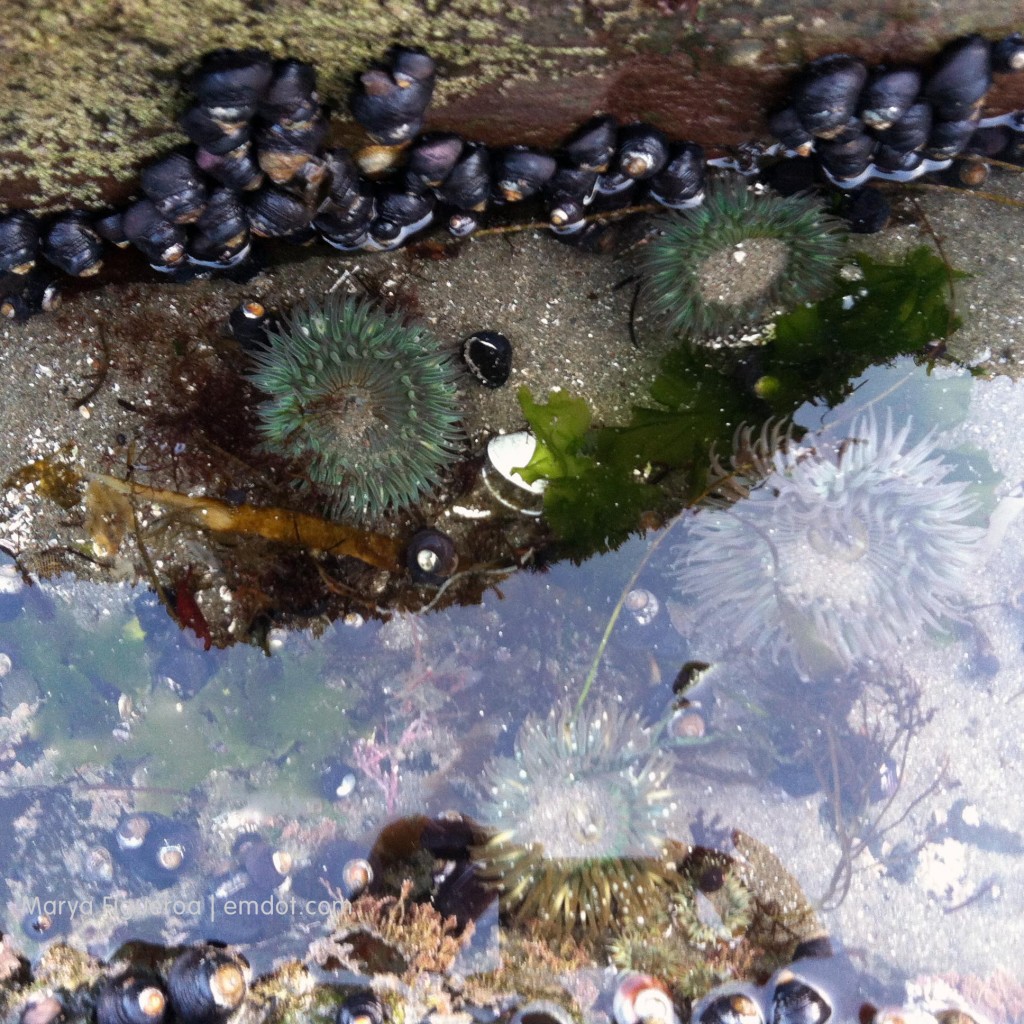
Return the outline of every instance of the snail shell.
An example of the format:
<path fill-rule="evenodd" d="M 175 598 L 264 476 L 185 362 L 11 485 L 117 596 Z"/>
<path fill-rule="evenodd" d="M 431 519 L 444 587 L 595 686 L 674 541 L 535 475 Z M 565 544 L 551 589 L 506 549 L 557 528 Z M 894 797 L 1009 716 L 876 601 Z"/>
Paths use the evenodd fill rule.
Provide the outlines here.
<path fill-rule="evenodd" d="M 103 241 L 92 227 L 87 215 L 80 210 L 60 216 L 51 223 L 41 242 L 41 254 L 52 264 L 71 276 L 86 277 L 96 275 L 102 267 Z"/>
<path fill-rule="evenodd" d="M 849 55 L 840 53 L 825 56 L 811 62 L 806 67 L 794 90 L 792 105 L 804 129 L 817 138 L 831 139 L 842 132 L 856 112 L 861 91 L 869 75 L 863 62 Z"/>
<path fill-rule="evenodd" d="M 33 215 L 25 211 L 14 211 L 0 218 L 0 273 L 11 273 L 21 275 L 28 273 L 34 266 L 39 247 L 39 222 Z"/>
<path fill-rule="evenodd" d="M 344 863 L 341 873 L 340 882 L 340 888 L 345 900 L 355 900 L 366 891 L 373 882 L 374 874 L 371 864 L 365 858 L 352 858 Z"/>
<path fill-rule="evenodd" d="M 634 180 L 645 180 L 658 174 L 666 165 L 669 159 L 669 143 L 663 132 L 651 125 L 641 122 L 626 125 L 620 132 L 616 157 L 616 168 L 618 172 Z"/>
<path fill-rule="evenodd" d="M 410 148 L 407 166 L 408 173 L 416 176 L 428 187 L 437 187 L 447 178 L 457 164 L 463 149 L 463 140 L 458 134 L 447 132 L 440 132 L 419 136 Z"/>
<path fill-rule="evenodd" d="M 1020 33 L 1014 33 L 993 44 L 991 55 L 992 71 L 1005 74 L 1018 72 L 1024 70 L 1024 36 Z"/>
<path fill-rule="evenodd" d="M 223 155 L 249 141 L 251 134 L 251 123 L 246 120 L 228 122 L 216 119 L 204 105 L 194 104 L 183 113 L 179 120 L 179 125 L 186 136 L 197 146 L 217 155 Z"/>
<path fill-rule="evenodd" d="M 46 268 L 35 267 L 27 274 L 8 274 L 0 275 L 0 317 L 15 322 L 21 322 L 40 312 L 48 312 L 60 306 L 61 298 L 59 287 L 53 276 L 53 272 Z"/>
<path fill-rule="evenodd" d="M 385 1015 L 383 1007 L 377 995 L 371 990 L 357 991 L 346 998 L 339 1008 L 336 1020 L 338 1024 L 383 1024 Z"/>
<path fill-rule="evenodd" d="M 167 989 L 176 1020 L 183 1024 L 220 1024 L 241 1006 L 246 997 L 250 972 L 249 965 L 243 957 L 229 949 L 215 946 L 200 946 L 187 951 L 175 960 L 167 976 Z"/>
<path fill-rule="evenodd" d="M 273 238 L 284 237 L 301 231 L 309 226 L 313 218 L 312 212 L 304 202 L 292 194 L 272 185 L 266 185 L 259 189 L 247 200 L 246 209 L 251 231 L 256 235 Z"/>
<path fill-rule="evenodd" d="M 535 195 L 551 180 L 557 169 L 557 163 L 552 156 L 524 146 L 511 146 L 500 155 L 495 174 L 497 192 L 508 202 L 517 202 Z"/>
<path fill-rule="evenodd" d="M 796 111 L 791 105 L 769 116 L 768 124 L 771 133 L 792 153 L 801 156 L 809 156 L 814 147 L 814 136 L 804 128 Z"/>
<path fill-rule="evenodd" d="M 235 853 L 252 883 L 259 889 L 263 889 L 268 893 L 278 891 L 287 886 L 293 865 L 293 858 L 288 851 L 275 847 L 254 833 L 244 833 L 234 843 Z"/>
<path fill-rule="evenodd" d="M 574 1024 L 574 1019 L 570 1013 L 557 1003 L 550 1000 L 533 1000 L 518 1008 L 514 1015 L 509 1019 L 509 1024 Z"/>
<path fill-rule="evenodd" d="M 258 105 L 259 116 L 266 122 L 272 123 L 287 122 L 304 122 L 315 118 L 320 108 L 317 92 L 317 76 L 315 68 L 310 64 L 295 58 L 285 58 L 274 62 L 270 82 Z"/>
<path fill-rule="evenodd" d="M 449 536 L 435 529 L 427 528 L 419 531 L 411 537 L 406 550 L 406 564 L 414 583 L 438 585 L 455 572 L 458 564 L 458 555 L 454 543 Z"/>
<path fill-rule="evenodd" d="M 465 146 L 457 163 L 441 185 L 435 190 L 438 200 L 459 210 L 480 212 L 486 207 L 492 188 L 490 154 L 485 146 L 468 142 Z"/>
<path fill-rule="evenodd" d="M 240 261 L 248 253 L 250 242 L 249 222 L 243 206 L 235 193 L 228 188 L 222 187 L 214 190 L 187 243 L 187 255 L 192 261 L 201 265 L 220 267 L 228 266 Z"/>
<path fill-rule="evenodd" d="M 243 350 L 248 352 L 257 351 L 267 345 L 268 333 L 277 327 L 275 318 L 257 300 L 247 299 L 233 309 L 229 317 L 229 329 Z"/>
<path fill-rule="evenodd" d="M 741 983 L 730 983 L 714 989 L 695 1005 L 691 1019 L 694 1024 L 765 1024 L 765 1015 L 761 1005 L 759 992 L 753 986 Z"/>
<path fill-rule="evenodd" d="M 703 201 L 705 173 L 703 148 L 696 143 L 686 142 L 673 147 L 669 160 L 665 167 L 650 180 L 649 189 L 651 197 L 661 204 L 674 209 L 691 208 Z"/>
<path fill-rule="evenodd" d="M 585 123 L 568 139 L 562 148 L 568 162 L 580 169 L 599 173 L 607 171 L 615 154 L 617 141 L 617 123 L 614 117 L 607 115 L 598 115 Z"/>
<path fill-rule="evenodd" d="M 666 986 L 658 979 L 650 975 L 641 973 L 629 973 L 620 980 L 613 997 L 613 1016 L 616 1024 L 678 1024 L 678 1018 L 674 1004 Z"/>
<path fill-rule="evenodd" d="M 772 1024 L 824 1024 L 832 1015 L 833 1008 L 825 993 L 784 968 L 774 979 L 770 1003 Z"/>
<path fill-rule="evenodd" d="M 978 125 L 978 117 L 975 115 L 965 120 L 953 121 L 936 120 L 933 124 L 924 151 L 926 156 L 936 160 L 952 159 L 966 148 Z"/>
<path fill-rule="evenodd" d="M 198 166 L 207 174 L 221 184 L 239 191 L 252 191 L 260 187 L 264 180 L 264 175 L 257 161 L 250 142 L 246 142 L 224 154 L 218 154 L 202 149 L 197 149 L 195 157 Z"/>
<path fill-rule="evenodd" d="M 158 979 L 147 975 L 129 973 L 102 983 L 97 996 L 95 1012 L 96 1024 L 161 1024 L 165 1019 L 167 1008 L 167 997 Z"/>

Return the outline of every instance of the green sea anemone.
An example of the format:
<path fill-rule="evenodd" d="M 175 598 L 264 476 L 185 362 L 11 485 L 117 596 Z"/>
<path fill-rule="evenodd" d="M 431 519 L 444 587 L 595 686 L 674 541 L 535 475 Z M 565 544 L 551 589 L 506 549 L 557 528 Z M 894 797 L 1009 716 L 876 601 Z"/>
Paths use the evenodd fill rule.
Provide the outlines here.
<path fill-rule="evenodd" d="M 307 478 L 328 496 L 331 515 L 373 519 L 386 510 L 408 507 L 437 485 L 461 441 L 453 364 L 425 329 L 409 325 L 364 301 L 330 295 L 322 306 L 315 302 L 293 311 L 278 332 L 269 334 L 267 345 L 255 354 L 251 381 L 269 397 L 258 408 L 265 449 L 301 463 Z"/>
<path fill-rule="evenodd" d="M 760 194 L 742 184 L 728 183 L 709 190 L 704 204 L 664 220 L 661 233 L 648 247 L 644 285 L 654 310 L 668 327 L 695 340 L 726 338 L 781 311 L 821 297 L 833 282 L 844 247 L 843 223 L 825 214 L 819 204 L 809 197 Z"/>
<path fill-rule="evenodd" d="M 598 938 L 617 928 L 650 919 L 667 900 L 668 891 L 680 880 L 668 851 L 667 836 L 676 807 L 673 791 L 667 784 L 671 760 L 655 747 L 637 718 L 611 704 L 578 714 L 556 707 L 546 719 L 528 718 L 516 738 L 514 756 L 498 758 L 485 769 L 487 802 L 482 820 L 496 830 L 489 840 L 473 850 L 479 877 L 498 891 L 502 910 L 515 921 L 533 926 L 542 935 Z"/>

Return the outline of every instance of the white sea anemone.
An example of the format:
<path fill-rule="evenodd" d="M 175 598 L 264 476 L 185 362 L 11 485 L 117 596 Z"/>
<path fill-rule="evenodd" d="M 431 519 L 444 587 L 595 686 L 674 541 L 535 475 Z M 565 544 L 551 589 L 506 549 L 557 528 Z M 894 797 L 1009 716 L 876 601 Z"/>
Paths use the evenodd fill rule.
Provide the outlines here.
<path fill-rule="evenodd" d="M 675 566 L 680 592 L 696 601 L 700 616 L 738 648 L 769 653 L 777 664 L 787 655 L 803 677 L 843 672 L 856 662 L 885 656 L 923 630 L 938 629 L 953 612 L 967 571 L 974 561 L 982 531 L 966 522 L 977 509 L 963 482 L 947 482 L 950 467 L 937 455 L 932 435 L 908 448 L 909 422 L 895 433 L 889 415 L 881 432 L 872 414 L 857 421 L 848 440 L 782 444 L 763 464 L 764 476 L 745 496 L 727 508 L 698 510 L 690 522 L 690 542 L 678 549 Z"/>

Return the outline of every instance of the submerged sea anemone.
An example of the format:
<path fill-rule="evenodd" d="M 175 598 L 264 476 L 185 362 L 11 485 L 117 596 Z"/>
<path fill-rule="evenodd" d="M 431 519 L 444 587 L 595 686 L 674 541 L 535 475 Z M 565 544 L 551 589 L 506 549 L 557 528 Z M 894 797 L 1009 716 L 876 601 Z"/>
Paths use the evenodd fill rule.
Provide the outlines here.
<path fill-rule="evenodd" d="M 532 924 L 541 934 L 596 936 L 615 924 L 620 926 L 650 917 L 664 888 L 679 880 L 666 848 L 666 834 L 675 805 L 673 791 L 665 784 L 670 770 L 670 758 L 656 749 L 636 717 L 611 704 L 574 715 L 570 709 L 554 709 L 545 720 L 530 718 L 522 726 L 515 742 L 515 756 L 498 758 L 486 770 L 487 805 L 483 813 L 484 822 L 496 829 L 494 836 L 474 850 L 479 877 L 499 892 L 503 910 L 518 921 Z"/>
<path fill-rule="evenodd" d="M 365 302 L 330 295 L 322 306 L 315 303 L 294 311 L 279 331 L 269 333 L 267 345 L 252 354 L 255 366 L 250 379 L 269 397 L 258 408 L 265 449 L 303 463 L 308 479 L 328 494 L 332 514 L 371 519 L 388 509 L 408 507 L 436 485 L 460 442 L 454 366 L 425 329 L 411 326 Z"/>
<path fill-rule="evenodd" d="M 803 677 L 842 672 L 858 661 L 886 656 L 923 628 L 937 628 L 952 611 L 982 531 L 965 523 L 977 507 L 963 482 L 946 482 L 950 467 L 937 456 L 931 436 L 907 448 L 910 422 L 895 432 L 889 416 L 882 432 L 870 414 L 854 424 L 852 437 L 841 442 L 787 443 L 762 461 L 765 474 L 746 496 L 726 508 L 698 510 L 690 524 L 690 543 L 678 549 L 675 568 L 681 593 L 695 601 L 702 617 L 738 648 L 769 651 L 777 663 L 785 653 Z"/>
<path fill-rule="evenodd" d="M 645 272 L 646 290 L 653 308 L 671 330 L 680 332 L 695 340 L 721 338 L 781 311 L 818 298 L 831 286 L 844 248 L 843 223 L 825 214 L 819 204 L 809 197 L 759 194 L 742 184 L 728 183 L 710 190 L 703 205 L 666 219 L 661 234 L 648 246 Z"/>

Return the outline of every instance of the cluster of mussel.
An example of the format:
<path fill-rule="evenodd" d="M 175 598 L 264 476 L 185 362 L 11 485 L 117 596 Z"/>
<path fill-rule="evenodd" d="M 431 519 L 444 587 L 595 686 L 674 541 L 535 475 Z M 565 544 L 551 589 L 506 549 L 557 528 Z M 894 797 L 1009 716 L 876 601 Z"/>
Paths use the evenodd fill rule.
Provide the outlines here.
<path fill-rule="evenodd" d="M 315 68 L 295 58 L 275 60 L 260 50 L 216 50 L 202 60 L 190 83 L 194 99 L 179 124 L 192 143 L 144 167 L 139 177 L 142 196 L 123 209 L 96 214 L 75 210 L 42 220 L 23 210 L 0 216 L 0 315 L 16 320 L 53 307 L 60 296 L 52 267 L 74 277 L 91 277 L 101 270 L 105 244 L 136 247 L 155 269 L 181 280 L 217 271 L 243 278 L 253 270 L 252 239 L 273 238 L 303 243 L 318 238 L 341 250 L 388 251 L 445 215 L 450 233 L 461 238 L 475 231 L 486 209 L 542 195 L 553 231 L 566 235 L 581 230 L 588 206 L 623 206 L 643 195 L 678 209 L 701 202 L 705 169 L 702 149 L 694 143 L 673 143 L 654 126 L 638 123 L 621 127 L 608 115 L 594 118 L 575 133 L 555 155 L 517 144 L 496 151 L 452 133 L 420 133 L 435 84 L 435 62 L 422 52 L 397 47 L 387 66 L 362 73 L 351 99 L 352 114 L 373 142 L 354 156 L 344 147 L 326 148 L 330 119 L 318 96 Z"/>
<path fill-rule="evenodd" d="M 826 177 L 839 188 L 852 189 L 870 179 L 902 181 L 949 167 L 954 157 L 975 154 L 981 157 L 1001 156 L 1018 162 L 1024 154 L 1024 111 L 982 120 L 982 107 L 995 75 L 1024 71 L 1024 36 L 1016 33 L 993 43 L 976 34 L 954 40 L 937 55 L 930 70 L 900 65 L 869 68 L 861 60 L 846 54 L 831 54 L 812 61 L 802 71 L 786 105 L 769 119 L 769 128 L 791 155 L 815 155 Z"/>

